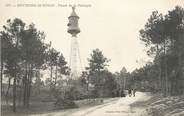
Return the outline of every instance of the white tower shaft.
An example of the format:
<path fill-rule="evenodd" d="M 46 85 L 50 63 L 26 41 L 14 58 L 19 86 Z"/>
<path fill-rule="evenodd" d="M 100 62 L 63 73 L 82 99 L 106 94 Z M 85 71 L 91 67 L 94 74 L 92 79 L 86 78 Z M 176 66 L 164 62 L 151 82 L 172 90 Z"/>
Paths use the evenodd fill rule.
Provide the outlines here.
<path fill-rule="evenodd" d="M 71 43 L 70 59 L 70 63 L 71 73 L 70 77 L 73 79 L 77 79 L 75 78 L 79 77 L 79 75 L 82 69 L 80 55 L 79 46 L 77 38 L 78 37 L 72 36 Z"/>

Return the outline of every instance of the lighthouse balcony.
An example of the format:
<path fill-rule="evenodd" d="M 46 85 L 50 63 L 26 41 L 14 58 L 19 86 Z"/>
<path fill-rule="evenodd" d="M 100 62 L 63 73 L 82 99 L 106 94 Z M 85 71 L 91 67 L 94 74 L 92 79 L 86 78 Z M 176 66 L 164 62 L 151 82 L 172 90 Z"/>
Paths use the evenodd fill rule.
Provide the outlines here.
<path fill-rule="evenodd" d="M 68 29 L 68 33 L 72 34 L 76 33 L 74 34 L 80 33 L 80 29 L 77 27 L 69 27 Z"/>

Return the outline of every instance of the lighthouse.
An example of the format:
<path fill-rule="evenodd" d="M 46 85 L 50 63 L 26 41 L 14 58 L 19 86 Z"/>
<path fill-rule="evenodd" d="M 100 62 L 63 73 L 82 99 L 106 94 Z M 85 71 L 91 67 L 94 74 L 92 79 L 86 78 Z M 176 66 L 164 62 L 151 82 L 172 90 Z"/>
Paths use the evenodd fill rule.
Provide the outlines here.
<path fill-rule="evenodd" d="M 78 23 L 79 17 L 76 13 L 75 10 L 75 6 L 72 7 L 72 12 L 70 16 L 68 18 L 69 22 L 67 26 L 68 26 L 68 30 L 67 31 L 70 35 L 71 33 L 71 43 L 70 58 L 69 65 L 71 70 L 70 77 L 72 79 L 77 79 L 79 77 L 80 71 L 82 71 L 81 59 L 80 56 L 79 45 L 77 37 L 77 34 L 80 33 L 80 29 Z"/>

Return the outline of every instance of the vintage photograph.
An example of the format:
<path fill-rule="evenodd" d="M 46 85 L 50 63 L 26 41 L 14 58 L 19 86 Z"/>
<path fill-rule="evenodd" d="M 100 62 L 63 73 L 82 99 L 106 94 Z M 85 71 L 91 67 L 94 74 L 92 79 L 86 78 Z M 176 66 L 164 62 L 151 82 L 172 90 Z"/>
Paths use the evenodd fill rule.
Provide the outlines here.
<path fill-rule="evenodd" d="M 0 116 L 184 116 L 184 0 L 0 0 L 0 62 L 0 85 L 1 94 L 0 101 L 1 105 L 0 110 Z"/>

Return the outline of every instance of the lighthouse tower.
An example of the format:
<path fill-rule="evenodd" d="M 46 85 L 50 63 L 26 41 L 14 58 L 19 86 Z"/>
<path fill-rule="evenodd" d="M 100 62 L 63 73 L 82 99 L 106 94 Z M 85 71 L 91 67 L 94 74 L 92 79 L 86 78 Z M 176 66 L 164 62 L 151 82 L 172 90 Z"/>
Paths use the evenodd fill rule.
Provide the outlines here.
<path fill-rule="evenodd" d="M 73 79 L 77 79 L 75 78 L 79 77 L 79 71 L 82 70 L 80 55 L 79 46 L 77 38 L 77 34 L 81 32 L 80 31 L 78 24 L 79 17 L 76 13 L 75 10 L 75 6 L 72 7 L 72 12 L 70 16 L 68 18 L 69 22 L 67 26 L 68 26 L 68 33 L 70 33 L 72 35 L 71 40 L 71 47 L 70 56 L 70 60 L 69 64 L 71 69 L 71 73 L 70 78 Z"/>

